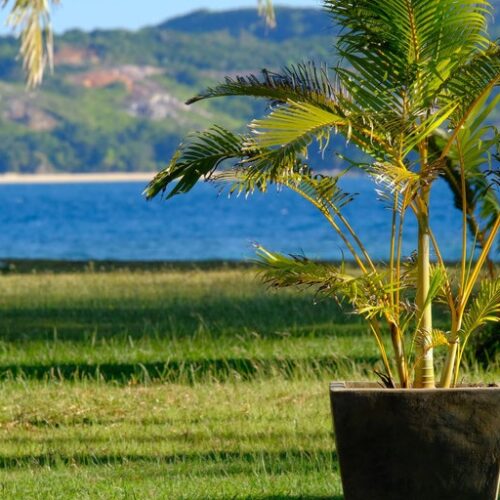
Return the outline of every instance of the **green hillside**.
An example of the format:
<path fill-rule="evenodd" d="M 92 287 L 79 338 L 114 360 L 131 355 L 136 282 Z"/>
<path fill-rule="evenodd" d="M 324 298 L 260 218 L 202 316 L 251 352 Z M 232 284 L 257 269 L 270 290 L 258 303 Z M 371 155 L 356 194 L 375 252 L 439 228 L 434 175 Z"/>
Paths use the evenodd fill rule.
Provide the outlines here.
<path fill-rule="evenodd" d="M 237 128 L 243 126 L 248 118 L 264 109 L 252 100 L 230 99 L 208 102 L 189 107 L 184 105 L 184 101 L 208 85 L 221 80 L 225 75 L 244 74 L 265 68 L 276 69 L 288 64 L 312 60 L 335 65 L 333 50 L 335 31 L 326 15 L 320 10 L 281 8 L 277 10 L 278 27 L 273 30 L 267 29 L 253 8 L 219 13 L 200 11 L 134 32 L 119 30 L 85 32 L 74 30 L 56 38 L 56 72 L 47 78 L 42 88 L 33 93 L 25 90 L 20 64 L 16 57 L 18 47 L 16 39 L 5 37 L 0 39 L 0 172 L 101 171 L 150 171 L 160 169 L 186 132 L 214 123 Z"/>

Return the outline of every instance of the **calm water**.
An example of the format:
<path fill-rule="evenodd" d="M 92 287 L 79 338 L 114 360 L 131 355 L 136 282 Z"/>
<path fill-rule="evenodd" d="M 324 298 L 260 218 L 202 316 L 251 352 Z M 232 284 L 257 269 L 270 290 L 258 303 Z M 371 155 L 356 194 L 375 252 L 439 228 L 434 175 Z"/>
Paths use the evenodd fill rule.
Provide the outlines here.
<path fill-rule="evenodd" d="M 0 185 L 0 258 L 66 259 L 163 260 L 245 259 L 253 257 L 252 243 L 257 242 L 270 249 L 291 253 L 302 253 L 315 258 L 340 259 L 345 249 L 319 213 L 296 195 L 287 191 L 229 199 L 210 185 L 200 185 L 191 193 L 166 201 L 146 202 L 141 195 L 144 185 L 140 183 L 112 183 L 104 184 L 24 185 Z M 344 181 L 345 188 L 360 195 L 345 211 L 376 259 L 387 258 L 390 229 L 388 210 L 376 198 L 372 184 L 364 178 L 351 178 Z M 444 184 L 436 184 L 432 202 L 434 230 L 442 246 L 445 259 L 459 258 L 460 230 L 460 214 L 452 208 L 451 196 Z M 416 227 L 412 219 L 405 238 L 405 254 L 410 254 L 415 249 Z"/>

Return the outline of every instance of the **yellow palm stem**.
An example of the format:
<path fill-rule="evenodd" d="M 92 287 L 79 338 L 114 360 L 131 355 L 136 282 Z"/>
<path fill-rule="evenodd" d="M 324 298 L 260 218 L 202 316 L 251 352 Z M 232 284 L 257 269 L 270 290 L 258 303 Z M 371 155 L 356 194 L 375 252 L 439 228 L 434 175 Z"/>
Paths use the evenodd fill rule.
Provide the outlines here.
<path fill-rule="evenodd" d="M 390 325 L 391 337 L 395 354 L 396 364 L 397 369 L 401 387 L 406 388 L 408 387 L 409 378 L 408 375 L 408 370 L 401 333 L 398 327 L 393 322 Z"/>
<path fill-rule="evenodd" d="M 500 215 L 498 215 L 496 220 L 484 245 L 474 268 L 466 284 L 463 292 L 460 298 L 460 303 L 458 308 L 459 316 L 462 315 L 470 295 L 477 280 L 480 272 L 488 255 L 495 240 L 498 231 L 500 227 Z"/>
<path fill-rule="evenodd" d="M 457 137 L 456 141 L 460 164 L 461 191 L 462 193 L 462 251 L 461 264 L 460 287 L 460 294 L 464 289 L 466 278 L 467 250 L 467 204 L 466 189 L 465 170 L 463 154 L 460 142 Z"/>
<path fill-rule="evenodd" d="M 418 225 L 418 278 L 416 304 L 420 320 L 418 330 L 419 342 L 414 386 L 418 388 L 435 388 L 432 341 L 432 312 L 431 303 L 426 303 L 430 284 L 430 250 L 429 217 L 428 208 L 430 195 L 429 186 L 423 186 L 421 190 L 421 198 L 423 209 L 419 212 Z"/>
<path fill-rule="evenodd" d="M 398 203 L 399 195 L 396 191 L 394 198 L 394 204 L 392 212 L 391 232 L 390 245 L 390 256 L 389 263 L 390 275 L 390 279 L 391 285 L 394 285 L 394 280 L 395 264 L 394 260 L 395 256 L 396 234 L 397 212 Z M 391 289 L 391 296 L 390 294 L 391 301 L 391 305 L 394 309 L 395 299 L 395 291 Z"/>
<path fill-rule="evenodd" d="M 453 334 L 454 339 L 449 343 L 447 356 L 440 383 L 440 388 L 447 388 L 451 387 L 453 377 L 457 359 L 457 355 L 459 348 L 459 340 L 457 334 Z"/>
<path fill-rule="evenodd" d="M 393 377 L 386 351 L 383 342 L 379 324 L 376 318 L 372 318 L 369 323 L 373 334 L 374 334 L 379 350 L 381 354 L 383 363 L 386 370 L 387 374 L 392 381 Z"/>

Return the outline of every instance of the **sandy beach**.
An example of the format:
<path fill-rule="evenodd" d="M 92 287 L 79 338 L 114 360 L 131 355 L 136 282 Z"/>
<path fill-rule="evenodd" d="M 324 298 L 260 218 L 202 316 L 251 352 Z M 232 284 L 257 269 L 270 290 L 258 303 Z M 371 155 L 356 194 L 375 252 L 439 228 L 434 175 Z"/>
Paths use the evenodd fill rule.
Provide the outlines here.
<path fill-rule="evenodd" d="M 80 183 L 105 183 L 128 182 L 149 182 L 154 176 L 156 172 L 133 172 L 129 173 L 78 173 L 72 174 L 64 173 L 42 174 L 19 174 L 9 173 L 0 175 L 0 184 L 57 184 Z"/>

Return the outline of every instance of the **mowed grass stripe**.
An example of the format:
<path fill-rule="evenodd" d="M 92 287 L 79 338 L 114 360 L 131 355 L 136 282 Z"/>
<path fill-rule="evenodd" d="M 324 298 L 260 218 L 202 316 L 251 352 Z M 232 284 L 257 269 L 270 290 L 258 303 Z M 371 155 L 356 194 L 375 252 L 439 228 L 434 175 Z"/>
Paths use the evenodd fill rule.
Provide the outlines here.
<path fill-rule="evenodd" d="M 307 377 L 342 376 L 352 370 L 354 361 L 358 362 L 362 373 L 370 372 L 377 359 L 376 349 L 364 325 L 356 318 L 343 315 L 334 301 L 318 300 L 312 293 L 271 292 L 259 282 L 253 269 L 150 273 L 128 272 L 16 275 L 1 276 L 5 292 L 0 308 L 0 379 L 76 380 L 156 382 L 192 383 L 207 381 L 229 381 L 281 376 L 290 379 Z"/>
<path fill-rule="evenodd" d="M 31 472 L 29 477 L 22 471 L 16 470 L 5 473 L 2 480 L 4 498 L 55 499 L 145 499 L 213 500 L 342 500 L 341 487 L 338 475 L 331 471 L 322 470 L 309 473 L 294 471 L 277 475 L 261 470 L 250 473 L 210 475 L 201 478 L 197 475 L 181 474 L 173 474 L 160 465 L 147 463 L 137 464 L 117 465 L 113 467 L 92 466 L 84 468 L 77 467 L 47 471 L 43 469 Z"/>
<path fill-rule="evenodd" d="M 61 484 L 77 488 L 79 494 L 100 494 L 99 498 L 113 498 L 119 470 L 121 488 L 128 494 L 151 491 L 152 498 L 187 498 L 261 498 L 286 492 L 310 496 L 340 494 L 340 489 L 329 411 L 327 381 L 287 381 L 275 379 L 245 383 L 178 385 L 163 385 L 120 387 L 108 384 L 30 383 L 11 382 L 2 386 L 2 404 L 0 408 L 0 477 L 8 496 L 32 494 L 33 481 L 47 486 L 45 493 L 50 499 L 61 493 L 65 499 L 72 497 L 60 491 Z M 90 483 L 85 483 L 91 470 L 94 475 Z M 141 470 L 151 471 L 152 476 L 139 474 Z M 47 477 L 53 477 L 53 485 L 47 485 Z M 71 469 L 72 475 L 64 474 Z"/>
<path fill-rule="evenodd" d="M 347 319 L 338 314 L 339 308 L 331 301 L 316 301 L 311 294 L 286 292 L 274 293 L 267 290 L 256 278 L 253 269 L 228 271 L 153 273 L 130 273 L 120 272 L 103 274 L 83 273 L 70 274 L 10 275 L 1 277 L 3 293 L 0 309 L 2 313 L 2 337 L 6 340 L 35 339 L 50 340 L 54 338 L 96 341 L 118 335 L 125 335 L 133 339 L 142 337 L 175 339 L 194 338 L 198 336 L 229 334 L 252 334 L 264 337 L 277 334 L 330 335 L 332 314 L 336 314 L 338 323 L 353 324 L 353 318 Z"/>

